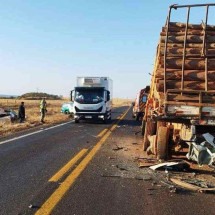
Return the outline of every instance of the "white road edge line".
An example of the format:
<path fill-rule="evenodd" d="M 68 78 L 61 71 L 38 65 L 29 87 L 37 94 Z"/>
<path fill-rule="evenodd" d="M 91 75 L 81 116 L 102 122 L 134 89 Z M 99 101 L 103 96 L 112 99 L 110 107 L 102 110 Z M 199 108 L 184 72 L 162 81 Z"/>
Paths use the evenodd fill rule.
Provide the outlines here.
<path fill-rule="evenodd" d="M 75 121 L 73 119 L 72 121 L 64 123 L 57 125 L 47 128 L 46 128 L 42 130 L 37 131 L 24 135 L 17 137 L 7 140 L 0 142 L 0 145 L 6 143 L 11 142 L 15 140 L 21 139 L 25 137 L 29 136 L 42 132 L 53 129 L 54 128 L 62 126 L 73 122 Z"/>

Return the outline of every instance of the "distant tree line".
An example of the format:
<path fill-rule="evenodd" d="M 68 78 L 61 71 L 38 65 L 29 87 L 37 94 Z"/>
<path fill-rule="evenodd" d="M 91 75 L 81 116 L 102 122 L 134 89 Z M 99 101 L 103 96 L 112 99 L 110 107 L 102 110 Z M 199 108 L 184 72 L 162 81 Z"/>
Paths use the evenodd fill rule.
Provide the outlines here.
<path fill-rule="evenodd" d="M 40 92 L 29 92 L 31 93 L 26 93 L 22 95 L 17 97 L 17 99 L 33 100 L 39 100 L 43 98 L 45 98 L 49 100 L 60 100 L 64 97 L 61 96 L 49 94 Z"/>
<path fill-rule="evenodd" d="M 0 94 L 0 98 L 3 99 L 16 99 L 18 97 L 16 96 L 1 96 Z"/>

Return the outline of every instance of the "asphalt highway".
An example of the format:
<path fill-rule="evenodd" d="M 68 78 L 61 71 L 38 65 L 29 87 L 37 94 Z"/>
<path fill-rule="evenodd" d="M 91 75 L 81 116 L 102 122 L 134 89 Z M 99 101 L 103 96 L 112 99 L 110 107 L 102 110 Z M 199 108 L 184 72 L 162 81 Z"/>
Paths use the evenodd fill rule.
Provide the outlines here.
<path fill-rule="evenodd" d="M 118 215 L 123 214 L 134 215 L 138 214 L 151 215 L 169 215 L 214 214 L 214 204 L 215 200 L 214 195 L 210 194 L 188 193 L 184 192 L 177 194 L 172 193 L 164 186 L 154 186 L 151 173 L 146 170 L 140 170 L 134 161 L 136 157 L 141 155 L 141 144 L 142 138 L 139 132 L 140 128 L 140 123 L 131 118 L 131 108 L 125 106 L 114 109 L 112 116 L 112 122 L 107 124 L 88 122 L 81 122 L 76 124 L 72 121 L 56 126 L 48 128 L 41 128 L 12 136 L 5 139 L 0 139 L 0 215 L 34 214 L 41 215 L 49 214 L 64 215 L 76 214 L 74 215 L 101 215 L 105 214 Z"/>

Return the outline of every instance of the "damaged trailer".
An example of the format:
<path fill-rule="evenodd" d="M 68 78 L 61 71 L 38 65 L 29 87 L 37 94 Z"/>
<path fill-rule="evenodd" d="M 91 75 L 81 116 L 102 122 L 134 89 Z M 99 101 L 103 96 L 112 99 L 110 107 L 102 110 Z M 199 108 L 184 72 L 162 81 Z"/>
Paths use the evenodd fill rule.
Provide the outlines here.
<path fill-rule="evenodd" d="M 201 141 L 205 133 L 215 134 L 215 40 L 215 25 L 209 25 L 208 20 L 210 8 L 214 9 L 215 4 L 196 4 L 194 5 L 173 5 L 169 7 L 169 11 L 166 23 L 162 30 L 157 50 L 154 68 L 150 86 L 150 91 L 147 102 L 142 127 L 144 137 L 143 142 L 143 149 L 154 154 L 160 159 L 166 159 L 170 154 L 170 148 L 187 143 L 189 146 L 188 158 L 196 161 L 200 164 L 213 164 L 213 151 L 201 143 L 208 140 Z M 189 24 L 190 14 L 193 8 L 205 11 L 205 17 L 201 24 Z M 171 16 L 173 12 L 180 11 L 180 9 L 187 9 L 186 23 L 174 22 L 171 21 Z"/>

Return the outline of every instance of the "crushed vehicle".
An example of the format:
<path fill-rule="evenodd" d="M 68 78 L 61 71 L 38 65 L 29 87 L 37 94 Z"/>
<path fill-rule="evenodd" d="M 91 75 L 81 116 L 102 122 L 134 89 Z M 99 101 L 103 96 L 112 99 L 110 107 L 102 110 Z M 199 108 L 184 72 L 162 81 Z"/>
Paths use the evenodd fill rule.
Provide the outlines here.
<path fill-rule="evenodd" d="M 7 114 L 3 108 L 0 108 L 0 117 L 4 117 L 8 115 Z"/>
<path fill-rule="evenodd" d="M 61 113 L 68 114 L 73 114 L 73 107 L 74 103 L 72 102 L 66 102 L 68 103 L 63 103 L 61 107 Z"/>
<path fill-rule="evenodd" d="M 133 107 L 132 112 L 132 117 L 136 119 L 138 121 L 144 116 L 146 101 L 147 103 L 147 99 L 150 88 L 149 86 L 146 86 L 146 88 L 140 90 L 137 94 L 135 100 L 136 101 L 132 103 Z"/>
<path fill-rule="evenodd" d="M 187 157 L 192 160 L 196 161 L 200 164 L 213 164 L 214 150 L 208 140 L 208 135 L 204 136 L 205 133 L 210 133 L 213 137 L 215 133 L 215 37 L 215 25 L 208 25 L 209 9 L 215 6 L 215 4 L 197 4 L 193 5 L 170 5 L 166 23 L 160 34 L 160 39 L 157 47 L 156 58 L 150 86 L 150 92 L 146 103 L 145 114 L 142 124 L 142 130 L 144 135 L 143 144 L 143 149 L 155 154 L 160 159 L 165 159 L 170 155 L 174 147 L 178 145 L 189 148 Z M 204 20 L 199 24 L 190 23 L 190 11 L 194 8 L 204 11 L 205 15 Z M 180 13 L 180 9 L 187 10 L 186 23 L 175 22 L 171 21 L 172 13 Z M 182 16 L 174 16 L 177 18 Z"/>
<path fill-rule="evenodd" d="M 0 118 L 6 117 L 10 117 L 11 122 L 13 122 L 18 119 L 18 115 L 14 110 L 10 109 L 9 109 L 0 108 Z"/>
<path fill-rule="evenodd" d="M 204 140 L 196 137 L 195 135 L 191 140 L 193 141 L 189 144 L 189 151 L 186 156 L 187 156 L 188 159 L 191 160 L 195 161 L 201 166 L 206 164 L 212 167 L 215 161 L 215 140 L 214 136 L 209 133 L 206 133 L 201 136 L 205 139 Z"/>

